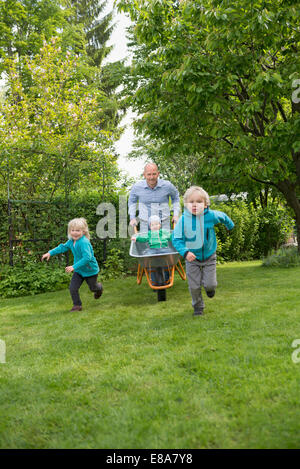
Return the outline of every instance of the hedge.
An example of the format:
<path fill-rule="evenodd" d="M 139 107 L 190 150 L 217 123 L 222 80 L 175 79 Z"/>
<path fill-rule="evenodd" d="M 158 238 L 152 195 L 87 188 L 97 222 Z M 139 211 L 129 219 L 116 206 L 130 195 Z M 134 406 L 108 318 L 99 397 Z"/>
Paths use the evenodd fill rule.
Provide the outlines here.
<path fill-rule="evenodd" d="M 13 206 L 14 237 L 24 241 L 14 246 L 14 268 L 8 267 L 9 256 L 8 233 L 7 202 L 0 199 L 0 217 L 5 221 L 0 228 L 0 240 L 2 256 L 2 264 L 7 266 L 0 268 L 0 288 L 1 296 L 14 296 L 34 293 L 56 289 L 66 285 L 66 277 L 61 275 L 64 270 L 64 265 L 72 263 L 72 257 L 67 260 L 65 255 L 57 256 L 55 268 L 46 270 L 40 260 L 41 255 L 61 242 L 65 242 L 67 238 L 67 223 L 72 218 L 84 216 L 88 223 L 95 255 L 100 265 L 102 278 L 113 278 L 122 275 L 135 272 L 137 261 L 129 256 L 130 238 L 119 238 L 118 230 L 119 212 L 119 204 L 118 193 L 111 197 L 109 201 L 114 205 L 116 212 L 117 237 L 113 239 L 101 240 L 96 236 L 96 227 L 100 217 L 95 211 L 101 200 L 98 193 L 90 193 L 71 198 L 67 208 L 63 197 L 54 199 L 50 204 L 41 202 L 24 204 L 16 202 Z M 225 212 L 235 222 L 235 227 L 229 234 L 223 225 L 215 226 L 218 243 L 217 253 L 219 262 L 260 259 L 266 256 L 285 242 L 293 230 L 294 221 L 287 211 L 283 207 L 273 204 L 264 209 L 255 209 L 253 205 L 242 201 L 237 202 L 213 203 L 211 208 Z M 29 280 L 25 281 L 26 275 L 21 275 L 22 269 L 28 270 L 26 266 L 30 266 L 31 272 Z M 43 239 L 34 243 L 25 241 L 34 238 Z M 51 275 L 51 282 L 43 282 L 47 275 Z M 105 253 L 106 249 L 107 262 L 105 267 L 104 261 Z"/>

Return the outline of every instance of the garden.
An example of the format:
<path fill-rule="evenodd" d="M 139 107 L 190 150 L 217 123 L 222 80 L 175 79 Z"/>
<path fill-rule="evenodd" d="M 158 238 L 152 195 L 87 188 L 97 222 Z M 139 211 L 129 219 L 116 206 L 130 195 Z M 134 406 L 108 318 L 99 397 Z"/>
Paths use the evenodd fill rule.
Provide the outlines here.
<path fill-rule="evenodd" d="M 165 303 L 159 303 L 145 282 L 138 286 L 134 277 L 104 282 L 104 293 L 100 300 L 94 300 L 84 285 L 82 295 L 86 310 L 70 314 L 68 292 L 64 290 L 1 301 L 1 335 L 6 341 L 6 364 L 1 364 L 1 448 L 209 448 L 299 448 L 299 359 L 292 344 L 300 337 L 298 292 L 300 287 L 297 267 L 287 269 L 262 267 L 258 261 L 225 263 L 217 267 L 219 285 L 215 298 L 206 300 L 206 315 L 194 319 L 186 283 L 177 277 Z"/>
<path fill-rule="evenodd" d="M 0 228 L 0 449 L 171 449 L 294 449 L 300 446 L 299 384 L 300 362 L 299 301 L 300 177 L 299 6 L 297 1 L 158 0 L 129 2 L 118 0 L 108 14 L 103 0 L 9 0 L 0 3 L 0 215 L 2 222 Z M 131 240 L 127 202 L 135 178 L 119 170 L 116 143 L 124 130 L 122 119 L 128 110 L 134 111 L 135 141 L 128 158 L 135 162 L 145 157 L 158 166 L 161 178 L 170 181 L 178 190 L 183 211 L 183 194 L 192 185 L 204 187 L 211 197 L 211 209 L 226 213 L 235 224 L 229 233 L 223 225 L 216 225 L 218 286 L 214 297 L 205 297 L 204 315 L 194 317 L 188 285 L 176 272 L 174 285 L 168 289 L 166 301 L 159 301 L 145 280 L 137 284 L 137 260 L 129 254 Z M 70 251 L 42 263 L 41 256 L 67 239 L 67 223 L 76 216 L 86 218 L 104 295 L 95 299 L 84 282 L 80 289 L 83 311 L 71 311 L 70 276 L 65 270 L 74 260 Z M 126 14 L 132 21 L 127 33 L 132 62 L 109 60 L 115 12 Z"/>

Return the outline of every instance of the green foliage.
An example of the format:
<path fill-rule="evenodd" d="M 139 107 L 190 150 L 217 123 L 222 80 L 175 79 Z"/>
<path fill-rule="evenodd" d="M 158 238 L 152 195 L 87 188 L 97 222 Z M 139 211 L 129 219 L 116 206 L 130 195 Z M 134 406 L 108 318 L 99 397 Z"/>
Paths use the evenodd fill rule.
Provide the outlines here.
<path fill-rule="evenodd" d="M 73 53 L 62 52 L 58 39 L 54 38 L 49 44 L 45 44 L 38 55 L 33 58 L 24 58 L 24 68 L 28 73 L 28 82 L 25 89 L 19 69 L 19 64 L 15 61 L 10 61 L 8 72 L 7 94 L 4 102 L 0 102 L 0 174 L 6 187 L 9 176 L 11 191 L 15 198 L 28 198 L 43 197 L 46 193 L 48 199 L 63 189 L 67 192 L 89 185 L 101 184 L 104 169 L 106 172 L 106 179 L 111 178 L 111 184 L 117 175 L 116 158 L 111 148 L 117 135 L 115 130 L 101 129 L 101 117 L 104 95 L 95 84 L 87 82 L 82 67 L 84 62 Z"/>
<path fill-rule="evenodd" d="M 74 30 L 79 30 L 81 25 L 86 41 L 85 47 L 87 53 L 94 65 L 100 66 L 103 60 L 109 53 L 113 46 L 106 46 L 112 32 L 113 28 L 111 24 L 113 15 L 112 12 L 106 13 L 104 16 L 104 11 L 107 5 L 107 1 L 95 0 L 73 0 L 68 3 L 68 8 L 65 14 L 68 23 L 72 25 Z"/>
<path fill-rule="evenodd" d="M 82 192 L 70 197 L 67 202 L 63 196 L 54 198 L 51 202 L 39 201 L 15 201 L 12 205 L 12 213 L 13 237 L 22 241 L 14 244 L 14 264 L 23 264 L 29 261 L 33 258 L 38 260 L 42 254 L 62 242 L 66 242 L 67 238 L 67 224 L 72 218 L 83 217 L 87 219 L 88 224 L 96 257 L 100 263 L 102 262 L 103 250 L 103 241 L 96 237 L 96 227 L 100 217 L 96 213 L 97 207 L 102 201 L 98 191 L 87 193 Z M 0 243 L 2 247 L 2 261 L 8 264 L 8 228 L 7 203 L 2 199 L 0 202 L 0 215 L 4 221 L 0 228 Z M 112 202 L 115 206 L 118 214 L 118 193 L 113 194 L 108 193 L 106 201 Z M 36 239 L 40 240 L 36 242 L 25 240 Z"/>
<path fill-rule="evenodd" d="M 262 266 L 265 267 L 286 267 L 284 268 L 300 266 L 300 257 L 297 248 L 293 246 L 293 247 L 280 248 L 278 251 L 273 250 L 270 255 L 263 259 Z"/>
<path fill-rule="evenodd" d="M 252 205 L 248 205 L 244 202 L 237 202 L 239 203 L 219 204 L 211 207 L 218 210 L 223 211 L 234 221 L 235 225 L 234 229 L 229 233 L 224 226 L 220 224 L 216 225 L 215 229 L 218 242 L 218 246 L 217 251 L 218 257 L 224 261 L 235 260 L 242 260 L 258 258 L 259 254 L 256 250 L 256 243 L 259 235 L 258 226 L 257 213 Z"/>
<path fill-rule="evenodd" d="M 293 209 L 300 236 L 300 177 L 299 166 L 300 104 L 292 96 L 300 92 L 294 88 L 299 79 L 300 54 L 299 2 L 292 0 L 259 1 L 237 0 L 233 2 L 209 0 L 187 0 L 179 3 L 168 0 L 162 2 L 154 0 L 129 2 L 125 0 L 118 0 L 119 7 L 130 14 L 133 22 L 131 42 L 134 54 L 133 64 L 126 78 L 126 97 L 139 117 L 136 122 L 136 129 L 145 139 L 141 150 L 158 150 L 160 157 L 169 159 L 168 171 L 181 174 L 184 183 L 185 170 L 191 167 L 191 159 L 198 167 L 191 172 L 191 178 L 215 193 L 248 191 L 252 185 L 257 183 L 274 187 L 284 195 L 285 202 Z M 172 169 L 172 163 L 178 159 L 179 165 Z"/>
<path fill-rule="evenodd" d="M 294 225 L 294 221 L 283 206 L 269 204 L 268 206 L 258 211 L 258 228 L 259 234 L 256 245 L 259 253 L 259 257 L 267 256 L 271 249 L 278 249 L 283 244 L 284 244 L 293 232 Z"/>
<path fill-rule="evenodd" d="M 212 204 L 212 208 L 225 212 L 235 223 L 234 229 L 229 233 L 223 225 L 216 225 L 215 229 L 218 242 L 217 253 L 220 261 L 260 259 L 273 249 L 277 249 L 280 245 L 284 243 L 293 229 L 294 221 L 284 208 L 276 205 L 269 205 L 267 209 L 259 208 L 254 208 L 253 204 L 248 204 L 239 200 L 239 202 L 222 203 Z"/>
<path fill-rule="evenodd" d="M 70 280 L 70 276 L 64 272 L 63 268 L 55 263 L 51 265 L 33 262 L 29 262 L 23 267 L 14 267 L 6 266 L 0 268 L 0 296 L 3 298 L 9 298 L 30 295 L 59 290 L 65 288 L 68 284 Z"/>
<path fill-rule="evenodd" d="M 43 44 L 43 40 L 49 40 L 51 36 L 55 36 L 58 28 L 61 28 L 65 22 L 63 9 L 61 9 L 58 1 L 54 0 L 6 0 L 0 2 L 0 57 L 4 58 L 11 57 L 16 53 L 19 58 L 26 55 L 36 55 Z M 0 69 L 1 73 L 5 67 L 5 61 L 0 61 Z"/>
<path fill-rule="evenodd" d="M 104 266 L 104 268 L 101 273 L 101 277 L 106 280 L 111 279 L 116 279 L 121 277 L 125 275 L 126 271 L 125 272 L 124 260 L 122 257 L 122 253 L 120 249 L 115 248 L 111 248 L 108 253 L 108 256 Z"/>

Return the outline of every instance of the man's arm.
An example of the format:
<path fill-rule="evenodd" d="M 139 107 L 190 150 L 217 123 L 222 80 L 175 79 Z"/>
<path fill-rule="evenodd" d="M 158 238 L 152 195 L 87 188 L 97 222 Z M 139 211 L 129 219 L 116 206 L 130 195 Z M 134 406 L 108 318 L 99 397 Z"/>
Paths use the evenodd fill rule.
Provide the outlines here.
<path fill-rule="evenodd" d="M 136 214 L 136 206 L 138 201 L 138 197 L 136 192 L 136 188 L 135 185 L 134 185 L 131 190 L 129 195 L 128 204 L 128 209 L 130 220 L 130 224 L 133 225 L 137 225 Z"/>
<path fill-rule="evenodd" d="M 179 193 L 176 187 L 171 183 L 170 184 L 170 195 L 172 203 L 173 215 L 172 221 L 176 223 L 178 221 L 180 210 L 180 200 Z"/>

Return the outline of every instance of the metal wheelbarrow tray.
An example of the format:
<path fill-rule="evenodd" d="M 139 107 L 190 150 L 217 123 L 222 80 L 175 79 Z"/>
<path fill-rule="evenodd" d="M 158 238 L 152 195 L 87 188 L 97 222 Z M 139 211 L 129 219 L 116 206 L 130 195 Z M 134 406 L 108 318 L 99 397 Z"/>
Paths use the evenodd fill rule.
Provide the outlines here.
<path fill-rule="evenodd" d="M 180 255 L 174 248 L 170 240 L 168 243 L 168 247 L 160 250 L 155 249 L 153 250 L 149 248 L 148 243 L 136 242 L 132 241 L 131 244 L 129 254 L 138 260 L 137 284 L 141 284 L 143 275 L 145 273 L 149 286 L 154 290 L 158 290 L 158 300 L 161 301 L 165 300 L 166 294 L 165 290 L 173 286 L 175 269 L 177 270 L 182 279 L 185 280 L 186 276 L 185 272 L 180 260 Z M 169 279 L 162 285 L 154 285 L 151 279 L 151 272 L 155 271 L 159 269 L 169 270 Z"/>

